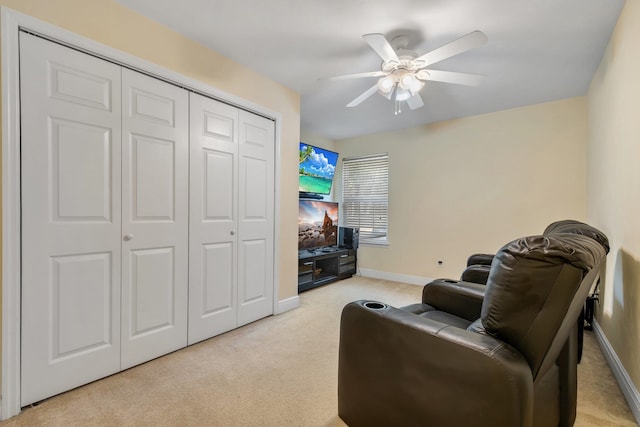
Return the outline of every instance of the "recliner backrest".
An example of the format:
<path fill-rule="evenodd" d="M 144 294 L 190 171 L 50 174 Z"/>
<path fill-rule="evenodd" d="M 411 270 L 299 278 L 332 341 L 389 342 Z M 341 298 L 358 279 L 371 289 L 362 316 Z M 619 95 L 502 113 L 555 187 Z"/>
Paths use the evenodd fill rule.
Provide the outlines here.
<path fill-rule="evenodd" d="M 481 329 L 516 348 L 527 358 L 535 380 L 539 372 L 544 372 L 551 363 L 556 360 L 573 327 L 593 279 L 605 255 L 603 247 L 593 239 L 577 234 L 554 233 L 550 235 L 523 237 L 505 245 L 496 255 L 491 268 L 481 312 Z"/>
<path fill-rule="evenodd" d="M 589 225 L 579 221 L 573 220 L 561 220 L 552 223 L 546 227 L 543 233 L 545 235 L 556 233 L 570 233 L 583 235 L 592 238 L 601 244 L 605 249 L 606 254 L 608 254 L 610 250 L 609 242 L 607 236 L 599 230 Z"/>

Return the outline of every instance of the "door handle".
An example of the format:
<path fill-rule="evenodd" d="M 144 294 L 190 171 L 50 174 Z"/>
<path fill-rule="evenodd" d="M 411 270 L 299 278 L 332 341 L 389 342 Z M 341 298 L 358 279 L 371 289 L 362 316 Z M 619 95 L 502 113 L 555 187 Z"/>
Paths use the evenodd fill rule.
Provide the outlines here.
<path fill-rule="evenodd" d="M 124 241 L 129 241 L 133 239 L 134 235 L 130 233 L 128 234 L 126 234 L 123 238 Z"/>
<path fill-rule="evenodd" d="M 230 236 L 231 234 L 232 236 L 236 234 L 235 230 L 231 230 L 230 232 Z"/>

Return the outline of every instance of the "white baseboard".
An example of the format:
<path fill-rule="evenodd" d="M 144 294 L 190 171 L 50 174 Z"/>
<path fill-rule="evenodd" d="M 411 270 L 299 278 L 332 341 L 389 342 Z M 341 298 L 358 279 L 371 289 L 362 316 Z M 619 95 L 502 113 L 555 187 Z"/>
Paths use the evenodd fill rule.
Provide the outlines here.
<path fill-rule="evenodd" d="M 417 285 L 422 286 L 434 279 L 424 277 L 393 273 L 374 270 L 358 268 L 359 274 L 360 276 L 398 282 Z"/>
<path fill-rule="evenodd" d="M 294 309 L 299 306 L 299 298 L 297 295 L 293 297 L 278 301 L 277 305 L 274 312 L 275 315 L 283 313 Z"/>
<path fill-rule="evenodd" d="M 614 350 L 595 318 L 593 324 L 593 331 L 598 342 L 602 350 L 604 356 L 608 363 L 637 422 L 640 424 L 640 394 L 632 381 Z"/>

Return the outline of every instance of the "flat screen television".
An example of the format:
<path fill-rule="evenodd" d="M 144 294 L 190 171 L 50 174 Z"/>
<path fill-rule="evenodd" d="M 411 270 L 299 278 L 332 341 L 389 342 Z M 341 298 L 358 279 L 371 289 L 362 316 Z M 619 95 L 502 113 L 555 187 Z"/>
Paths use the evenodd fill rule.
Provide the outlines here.
<path fill-rule="evenodd" d="M 324 247 L 337 245 L 338 235 L 338 203 L 334 202 L 313 200 L 299 200 L 299 225 L 298 250 L 311 249 L 315 249 Z"/>
<path fill-rule="evenodd" d="M 338 153 L 304 143 L 300 141 L 299 162 L 299 192 L 305 194 L 330 195 L 332 184 L 338 157 Z"/>

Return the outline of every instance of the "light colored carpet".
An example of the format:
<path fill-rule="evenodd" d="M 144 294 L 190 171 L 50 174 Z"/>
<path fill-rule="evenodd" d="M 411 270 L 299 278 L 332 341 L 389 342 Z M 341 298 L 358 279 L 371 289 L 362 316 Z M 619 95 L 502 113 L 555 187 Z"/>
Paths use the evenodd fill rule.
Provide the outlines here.
<path fill-rule="evenodd" d="M 329 427 L 346 425 L 337 417 L 337 364 L 340 312 L 346 303 L 359 299 L 379 300 L 398 307 L 420 301 L 422 287 L 355 277 L 300 294 L 300 308 L 262 320 L 115 375 L 49 399 L 0 424 L 6 426 L 261 426 Z M 636 426 L 635 422 L 591 332 L 586 332 L 583 362 L 579 366 L 578 426 Z"/>

